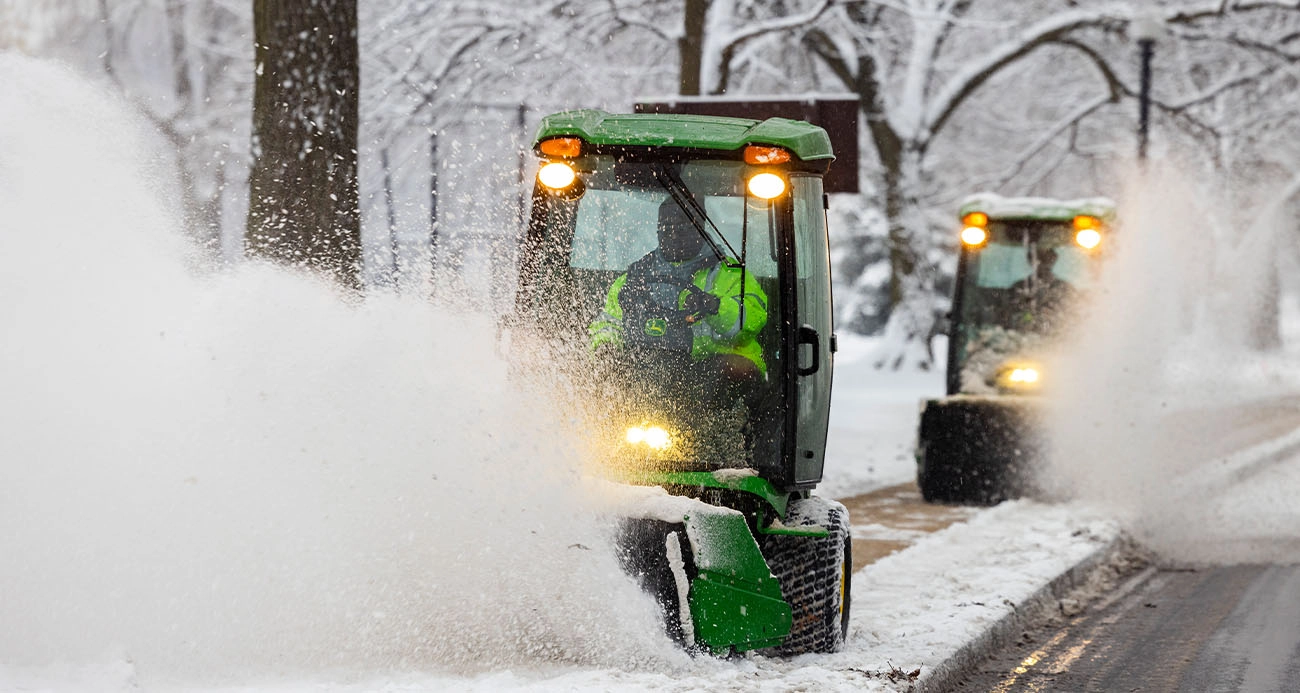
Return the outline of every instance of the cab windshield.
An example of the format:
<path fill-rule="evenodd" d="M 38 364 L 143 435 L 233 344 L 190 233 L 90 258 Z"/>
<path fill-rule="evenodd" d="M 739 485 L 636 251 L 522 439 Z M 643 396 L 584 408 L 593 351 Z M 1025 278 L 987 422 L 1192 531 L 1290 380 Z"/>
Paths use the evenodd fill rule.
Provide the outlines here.
<path fill-rule="evenodd" d="M 988 226 L 989 237 L 982 247 L 967 250 L 965 270 L 960 290 L 957 353 L 962 392 L 982 392 L 991 387 L 995 370 L 1010 358 L 1038 356 L 1051 349 L 1074 318 L 1081 299 L 1096 282 L 1098 267 L 1096 254 L 1074 244 L 1071 222 L 995 221 Z"/>
<path fill-rule="evenodd" d="M 769 314 L 777 314 L 777 268 L 776 209 L 769 202 L 744 195 L 745 165 L 739 161 L 691 160 L 684 162 L 618 162 L 608 154 L 580 158 L 577 168 L 585 191 L 576 199 L 542 197 L 544 220 L 539 284 L 532 298 L 532 310 L 557 318 L 553 324 L 566 326 L 585 338 L 588 322 L 599 315 L 612 284 L 631 264 L 657 249 L 658 209 L 673 198 L 669 188 L 676 180 L 698 202 L 707 216 L 697 233 L 707 236 L 706 252 L 719 254 L 727 264 L 737 267 L 743 262 L 746 273 L 768 289 Z"/>
<path fill-rule="evenodd" d="M 564 228 L 573 214 L 573 237 L 569 266 L 580 271 L 622 271 L 657 246 L 657 209 L 672 196 L 672 186 L 679 185 L 701 204 L 708 219 L 698 231 L 731 261 L 746 260 L 748 270 L 760 276 L 776 277 L 774 222 L 770 204 L 744 195 L 744 165 L 738 162 L 705 160 L 680 163 L 615 163 L 612 156 L 592 156 L 581 162 L 579 169 L 586 190 L 574 208 L 556 205 L 552 209 L 552 228 Z M 750 238 L 747 249 L 741 251 L 746 224 Z"/>
<path fill-rule="evenodd" d="M 659 455 L 664 458 L 689 457 L 695 467 L 733 466 L 752 456 L 777 458 L 782 426 L 774 421 L 761 441 L 750 418 L 755 410 L 779 412 L 781 408 L 761 400 L 781 401 L 784 361 L 779 349 L 781 300 L 778 272 L 781 205 L 746 194 L 747 164 L 729 160 L 620 160 L 611 155 L 591 155 L 575 160 L 579 192 L 569 195 L 537 195 L 530 234 L 535 266 L 521 268 L 532 286 L 520 305 L 553 340 L 567 344 L 560 358 L 571 364 L 577 380 L 585 380 L 619 411 L 608 417 L 668 422 L 665 427 L 690 423 L 694 443 Z M 683 265 L 682 276 L 661 281 L 655 290 L 670 293 L 668 313 L 645 320 L 632 296 L 637 273 L 630 268 L 649 264 L 662 276 Z M 699 249 L 688 261 L 665 263 L 651 260 L 660 250 L 665 218 L 676 218 L 686 241 Z M 698 300 L 706 309 L 683 320 L 685 341 L 660 348 L 644 348 L 643 332 L 667 339 L 687 312 L 685 297 Z M 744 329 L 758 328 L 741 344 L 729 341 L 728 326 L 710 316 L 731 316 L 744 304 Z M 618 339 L 601 340 L 602 331 L 612 323 Z M 755 454 L 755 447 L 771 448 Z"/>

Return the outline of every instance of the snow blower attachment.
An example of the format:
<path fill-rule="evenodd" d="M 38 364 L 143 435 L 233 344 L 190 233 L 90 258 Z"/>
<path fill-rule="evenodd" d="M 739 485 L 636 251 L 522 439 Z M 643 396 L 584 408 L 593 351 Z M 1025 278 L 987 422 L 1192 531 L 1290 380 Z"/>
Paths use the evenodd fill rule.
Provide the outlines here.
<path fill-rule="evenodd" d="M 613 115 L 588 109 L 545 117 L 533 146 L 541 160 L 519 266 L 519 286 L 510 330 L 542 345 L 589 424 L 594 476 L 605 480 L 615 503 L 622 565 L 661 605 L 666 631 L 686 648 L 718 654 L 768 648 L 783 654 L 834 651 L 847 633 L 851 560 L 847 513 L 841 504 L 809 494 L 822 477 L 834 346 L 831 319 L 829 259 L 822 178 L 833 157 L 826 131 L 803 122 L 653 114 Z"/>
<path fill-rule="evenodd" d="M 988 504 L 1035 493 L 1035 464 L 1043 449 L 1041 420 L 1044 395 L 1051 392 L 1052 376 L 1044 366 L 1080 319 L 1106 250 L 1115 205 L 1104 197 L 1065 201 L 1037 198 L 1006 198 L 983 193 L 966 199 L 960 209 L 960 252 L 950 319 L 946 397 L 923 402 L 916 453 L 918 485 L 926 501 Z"/>

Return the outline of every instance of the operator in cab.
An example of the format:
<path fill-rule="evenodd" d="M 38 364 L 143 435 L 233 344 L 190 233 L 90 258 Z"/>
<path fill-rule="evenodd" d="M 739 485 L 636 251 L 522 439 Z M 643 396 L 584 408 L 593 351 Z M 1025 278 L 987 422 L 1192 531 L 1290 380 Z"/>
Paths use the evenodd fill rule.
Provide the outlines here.
<path fill-rule="evenodd" d="M 737 383 L 765 380 L 767 367 L 757 336 L 767 322 L 767 296 L 752 275 L 745 272 L 735 258 L 721 258 L 687 210 L 671 196 L 658 207 L 657 230 L 658 246 L 629 266 L 609 287 L 602 312 L 588 327 L 591 349 L 598 353 L 613 351 L 617 357 L 639 361 L 673 355 L 689 358 L 689 367 L 709 380 Z"/>
<path fill-rule="evenodd" d="M 1068 321 L 1070 312 L 1077 302 L 1079 290 L 1068 281 L 1058 276 L 1055 271 L 1059 253 L 1056 248 L 1046 245 L 1038 245 L 1029 275 L 1012 285 L 1011 317 L 1006 321 L 1011 329 L 1027 330 L 1043 334 L 1054 334 L 1060 331 Z"/>

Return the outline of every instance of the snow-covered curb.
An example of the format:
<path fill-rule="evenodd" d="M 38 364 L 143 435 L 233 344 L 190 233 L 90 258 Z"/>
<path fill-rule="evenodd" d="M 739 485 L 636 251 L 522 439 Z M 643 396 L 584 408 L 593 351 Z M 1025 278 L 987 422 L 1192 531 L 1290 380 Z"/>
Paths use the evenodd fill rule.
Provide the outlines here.
<path fill-rule="evenodd" d="M 1061 612 L 1061 602 L 1065 597 L 1088 584 L 1100 570 L 1108 569 L 1130 544 L 1122 534 L 1118 534 L 1099 546 L 1080 562 L 1049 581 L 1024 601 L 1016 604 L 1014 608 L 943 661 L 931 667 L 918 681 L 917 693 L 948 690 L 971 673 L 991 655 L 1013 643 L 1026 629 L 1052 612 Z"/>
<path fill-rule="evenodd" d="M 900 552 L 884 558 L 856 573 L 853 586 L 853 630 L 849 652 L 859 658 L 857 665 L 877 670 L 922 671 L 916 685 L 923 690 L 938 690 L 962 677 L 999 646 L 1005 645 L 1021 626 L 1045 608 L 1053 608 L 1060 596 L 1086 580 L 1094 569 L 1103 565 L 1125 543 L 1118 523 L 1081 504 L 1051 505 L 1022 500 L 1002 504 L 927 537 Z"/>

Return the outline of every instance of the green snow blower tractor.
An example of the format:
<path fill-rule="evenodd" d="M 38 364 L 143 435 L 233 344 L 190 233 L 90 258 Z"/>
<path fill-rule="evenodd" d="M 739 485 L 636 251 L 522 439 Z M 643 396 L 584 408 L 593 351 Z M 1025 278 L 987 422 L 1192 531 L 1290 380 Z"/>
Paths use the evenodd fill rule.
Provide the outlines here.
<path fill-rule="evenodd" d="M 762 649 L 782 654 L 835 651 L 847 635 L 852 563 L 847 511 L 841 504 L 809 493 L 822 480 L 835 338 L 832 331 L 829 259 L 823 176 L 834 157 L 826 131 L 804 122 L 777 118 L 758 120 L 691 115 L 619 114 L 580 109 L 545 117 L 532 146 L 540 162 L 519 263 L 519 283 L 510 329 L 545 351 L 548 377 L 559 377 L 585 412 L 594 476 L 617 497 L 617 540 L 622 567 L 660 604 L 666 631 L 686 648 L 719 655 Z"/>
<path fill-rule="evenodd" d="M 950 319 L 945 397 L 923 402 L 916 450 L 918 486 L 926 502 L 985 504 L 1038 493 L 1034 474 L 1044 449 L 1043 430 L 1044 397 L 1050 396 L 1053 379 L 1044 364 L 1062 364 L 1058 356 L 1072 329 L 1081 321 L 1107 249 L 1116 206 L 1105 197 L 1064 201 L 1044 198 L 1008 198 L 984 193 L 966 198 L 960 206 L 960 247 Z"/>

